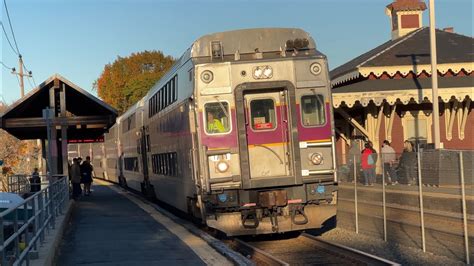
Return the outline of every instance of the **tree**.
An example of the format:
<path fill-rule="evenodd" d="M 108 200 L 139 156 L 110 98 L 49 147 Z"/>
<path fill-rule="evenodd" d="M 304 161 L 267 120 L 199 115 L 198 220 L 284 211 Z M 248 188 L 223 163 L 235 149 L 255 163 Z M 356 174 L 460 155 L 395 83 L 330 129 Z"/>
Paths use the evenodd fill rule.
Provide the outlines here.
<path fill-rule="evenodd" d="M 0 160 L 3 160 L 3 164 L 1 168 L 0 177 L 0 191 L 7 191 L 6 182 L 7 176 L 14 174 L 30 174 L 33 167 L 37 167 L 37 161 L 40 154 L 40 150 L 35 145 L 34 141 L 21 141 L 2 129 L 0 129 Z M 0 113 L 4 112 L 7 108 L 7 106 L 0 102 Z"/>
<path fill-rule="evenodd" d="M 170 56 L 166 56 L 160 51 L 143 51 L 145 52 L 133 53 L 127 57 L 119 57 L 112 63 L 107 64 L 104 69 L 99 78 L 95 81 L 94 86 L 97 90 L 99 97 L 118 110 L 120 114 L 124 112 L 144 96 L 151 88 L 170 68 L 174 64 L 174 59 Z"/>

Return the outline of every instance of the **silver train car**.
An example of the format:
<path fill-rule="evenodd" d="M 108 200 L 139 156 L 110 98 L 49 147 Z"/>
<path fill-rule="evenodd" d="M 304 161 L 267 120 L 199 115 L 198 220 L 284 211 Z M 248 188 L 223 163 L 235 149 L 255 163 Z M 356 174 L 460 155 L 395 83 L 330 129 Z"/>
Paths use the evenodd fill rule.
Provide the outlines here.
<path fill-rule="evenodd" d="M 230 235 L 263 234 L 320 228 L 326 220 L 336 215 L 337 187 L 334 129 L 327 58 L 316 49 L 315 43 L 309 34 L 300 29 L 266 28 L 230 31 L 202 36 L 192 45 L 146 96 L 121 116 L 106 135 L 103 143 L 93 144 L 88 148 L 95 167 L 100 163 L 100 173 L 96 169 L 96 175 L 139 191 L 200 219 L 209 226 Z"/>

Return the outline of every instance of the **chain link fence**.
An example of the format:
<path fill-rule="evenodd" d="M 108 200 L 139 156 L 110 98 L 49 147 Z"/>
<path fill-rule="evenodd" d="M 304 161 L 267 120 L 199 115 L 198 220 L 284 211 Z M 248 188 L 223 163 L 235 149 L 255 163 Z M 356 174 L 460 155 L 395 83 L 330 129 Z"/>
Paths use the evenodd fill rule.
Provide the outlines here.
<path fill-rule="evenodd" d="M 399 154 L 377 154 L 371 155 L 360 153 L 347 154 L 339 158 L 338 175 L 340 182 L 339 188 L 338 215 L 338 226 L 364 234 L 375 236 L 391 242 L 417 247 L 423 250 L 455 258 L 470 263 L 473 254 L 474 226 L 474 151 L 436 150 L 420 150 L 416 152 L 406 152 Z"/>

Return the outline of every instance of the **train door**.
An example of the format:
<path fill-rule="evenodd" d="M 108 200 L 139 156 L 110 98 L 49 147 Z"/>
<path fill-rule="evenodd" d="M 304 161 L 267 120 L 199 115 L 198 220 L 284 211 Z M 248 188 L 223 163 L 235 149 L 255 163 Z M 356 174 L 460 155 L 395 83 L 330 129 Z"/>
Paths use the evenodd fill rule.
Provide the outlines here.
<path fill-rule="evenodd" d="M 286 90 L 279 89 L 268 91 L 251 91 L 243 93 L 244 103 L 245 127 L 250 175 L 250 179 L 258 179 L 276 177 L 286 177 L 290 175 L 291 171 L 291 154 L 289 132 L 289 121 L 288 102 Z"/>

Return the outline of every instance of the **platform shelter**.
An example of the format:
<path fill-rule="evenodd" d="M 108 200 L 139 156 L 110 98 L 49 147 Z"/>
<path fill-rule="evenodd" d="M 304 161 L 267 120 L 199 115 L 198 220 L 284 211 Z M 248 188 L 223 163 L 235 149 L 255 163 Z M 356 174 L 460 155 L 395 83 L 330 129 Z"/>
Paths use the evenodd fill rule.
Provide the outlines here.
<path fill-rule="evenodd" d="M 81 141 L 103 141 L 103 135 L 115 122 L 117 111 L 113 108 L 88 92 L 76 85 L 59 74 L 55 74 L 46 80 L 26 95 L 11 105 L 0 117 L 0 127 L 20 140 L 27 140 L 40 139 L 42 143 L 43 158 L 47 159 L 49 171 L 53 174 L 67 174 L 67 157 L 68 153 L 67 148 L 68 140 Z"/>

